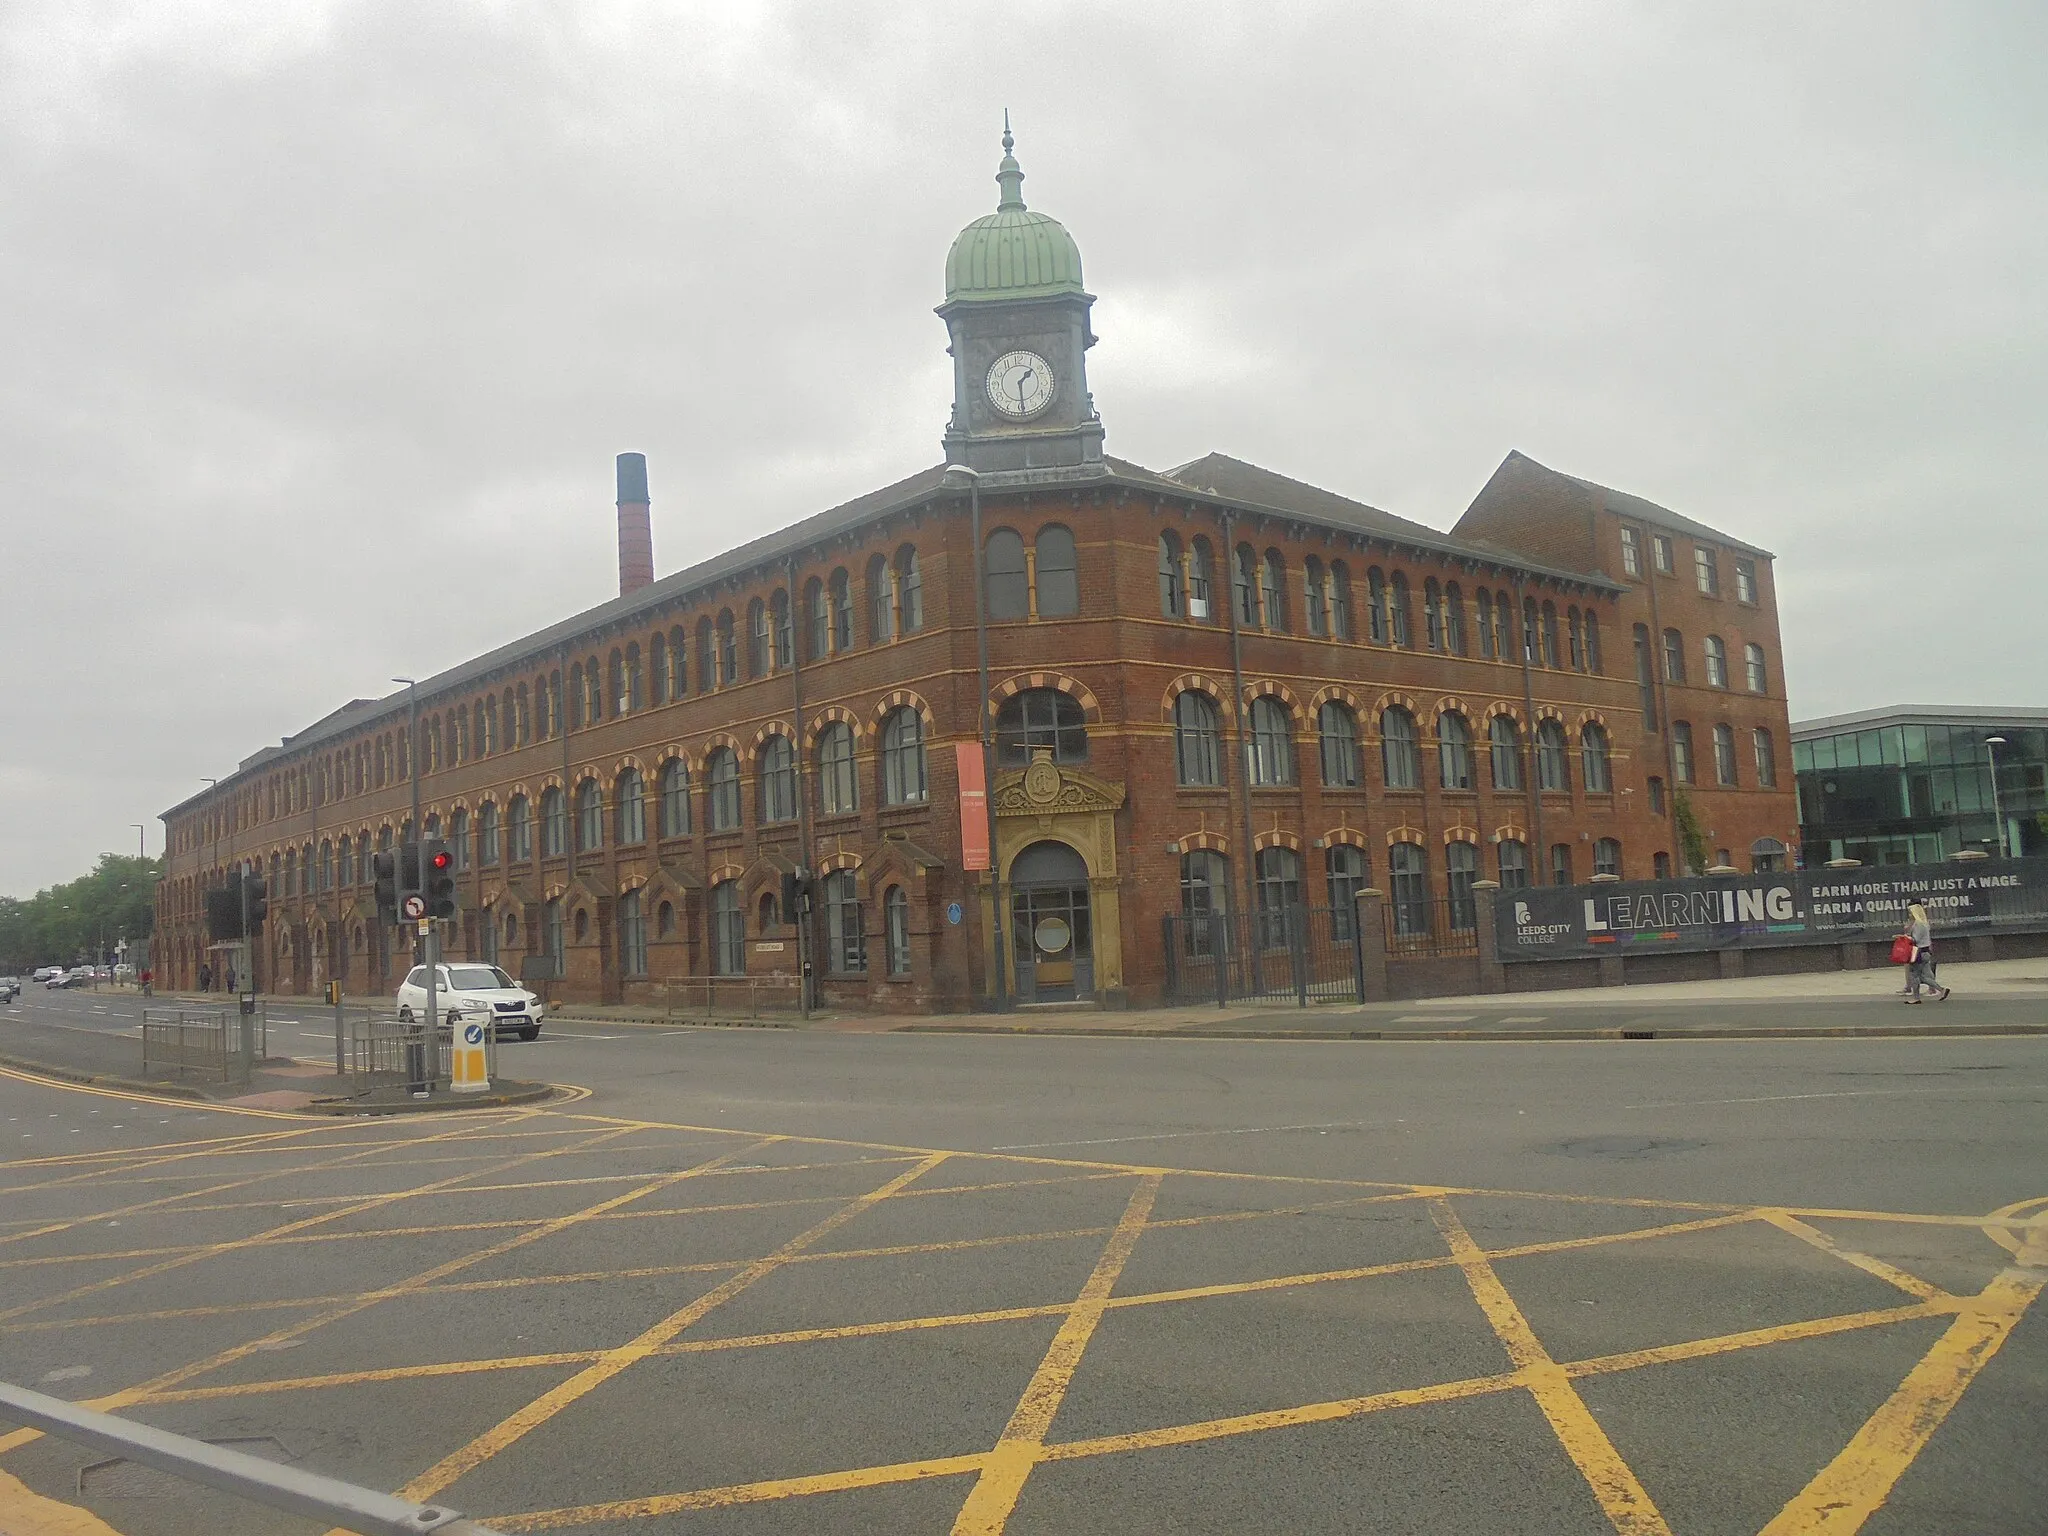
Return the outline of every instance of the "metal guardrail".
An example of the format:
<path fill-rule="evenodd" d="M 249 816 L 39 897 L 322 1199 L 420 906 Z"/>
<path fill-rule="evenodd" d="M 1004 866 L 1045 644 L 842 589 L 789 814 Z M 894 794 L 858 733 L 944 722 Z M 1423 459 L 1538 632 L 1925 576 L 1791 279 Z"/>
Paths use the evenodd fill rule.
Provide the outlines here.
<path fill-rule="evenodd" d="M 440 1536 L 495 1536 L 491 1529 L 443 1506 L 417 1505 L 391 1495 L 117 1417 L 7 1383 L 0 1383 L 0 1419 L 27 1426 L 246 1500 L 367 1536 L 412 1536 L 430 1532 Z"/>
<path fill-rule="evenodd" d="M 143 1076 L 196 1077 L 224 1083 L 248 1080 L 252 1066 L 250 1055 L 242 1049 L 242 1018 L 235 1009 L 144 1009 L 142 1017 Z"/>
<path fill-rule="evenodd" d="M 798 1011 L 800 1007 L 799 978 L 791 973 L 761 977 L 719 976 L 664 979 L 662 983 L 666 1016 L 673 1018 L 734 1019 L 759 1019 L 764 1015 Z"/>

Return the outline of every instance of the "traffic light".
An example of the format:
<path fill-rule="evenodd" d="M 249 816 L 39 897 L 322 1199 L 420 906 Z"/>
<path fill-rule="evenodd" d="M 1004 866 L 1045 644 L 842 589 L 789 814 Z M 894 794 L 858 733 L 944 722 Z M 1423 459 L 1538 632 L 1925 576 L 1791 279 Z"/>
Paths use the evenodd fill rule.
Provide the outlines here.
<path fill-rule="evenodd" d="M 405 842 L 397 849 L 397 897 L 402 912 L 405 897 L 424 893 L 424 883 L 422 877 L 422 846 L 417 842 Z"/>
<path fill-rule="evenodd" d="M 423 844 L 424 893 L 428 917 L 436 919 L 454 918 L 457 911 L 455 868 L 454 856 L 446 842 L 436 839 Z"/>
<path fill-rule="evenodd" d="M 782 921 L 789 924 L 798 923 L 801 915 L 808 912 L 812 902 L 815 883 L 814 878 L 809 872 L 800 869 L 784 872 L 782 879 Z"/>
<path fill-rule="evenodd" d="M 209 937 L 216 944 L 242 938 L 242 872 L 237 870 L 224 877 L 224 883 L 206 892 L 206 914 Z"/>
<path fill-rule="evenodd" d="M 242 889 L 242 916 L 245 938 L 259 933 L 268 914 L 268 895 L 267 880 L 259 873 L 250 873 L 244 879 Z"/>
<path fill-rule="evenodd" d="M 398 923 L 398 891 L 397 886 L 398 864 L 396 855 L 389 849 L 374 854 L 372 862 L 377 921 L 387 926 Z"/>

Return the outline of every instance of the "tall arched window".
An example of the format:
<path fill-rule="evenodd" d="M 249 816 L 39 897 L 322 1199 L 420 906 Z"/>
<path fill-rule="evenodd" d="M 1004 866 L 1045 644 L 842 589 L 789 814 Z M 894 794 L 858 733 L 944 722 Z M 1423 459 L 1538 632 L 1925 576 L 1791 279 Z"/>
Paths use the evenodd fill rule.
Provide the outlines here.
<path fill-rule="evenodd" d="M 996 719 L 996 750 L 999 767 L 1026 767 L 1037 749 L 1050 749 L 1055 763 L 1081 763 L 1087 759 L 1088 744 L 1084 713 L 1079 702 L 1067 693 L 1048 688 L 1022 690 L 1003 702 Z"/>
<path fill-rule="evenodd" d="M 493 802 L 485 801 L 477 812 L 477 848 L 479 864 L 486 868 L 495 867 L 501 858 L 499 807 Z"/>
<path fill-rule="evenodd" d="M 740 775 L 737 755 L 731 748 L 722 746 L 712 750 L 707 759 L 708 802 L 707 813 L 709 828 L 713 833 L 736 830 L 741 826 Z"/>
<path fill-rule="evenodd" d="M 745 918 L 737 880 L 725 880 L 712 887 L 710 902 L 712 928 L 713 970 L 718 975 L 744 975 L 746 970 Z"/>
<path fill-rule="evenodd" d="M 586 779 L 578 786 L 576 800 L 576 823 L 577 851 L 582 852 L 598 851 L 603 847 L 604 827 L 604 812 L 602 791 L 595 779 Z"/>
<path fill-rule="evenodd" d="M 1280 845 L 1258 850 L 1255 856 L 1256 891 L 1262 948 L 1286 947 L 1288 943 L 1287 926 L 1290 913 L 1302 905 L 1302 876 L 1300 855 L 1292 849 Z"/>
<path fill-rule="evenodd" d="M 1362 849 L 1348 844 L 1333 844 L 1325 852 L 1325 876 L 1330 915 L 1331 938 L 1347 943 L 1352 937 L 1356 919 L 1356 895 L 1366 884 L 1368 869 L 1366 857 Z"/>
<path fill-rule="evenodd" d="M 832 571 L 828 585 L 832 614 L 832 644 L 834 652 L 843 653 L 852 649 L 854 624 L 853 605 L 849 574 L 843 566 Z"/>
<path fill-rule="evenodd" d="M 1389 618 L 1391 643 L 1397 647 L 1408 648 L 1412 646 L 1413 638 L 1408 581 L 1404 574 L 1397 571 L 1392 574 L 1389 585 Z"/>
<path fill-rule="evenodd" d="M 1489 724 L 1489 740 L 1493 786 L 1496 791 L 1519 792 L 1524 788 L 1521 742 L 1518 723 L 1507 715 L 1495 715 Z"/>
<path fill-rule="evenodd" d="M 1450 654 L 1462 656 L 1467 655 L 1467 643 L 1463 597 L 1458 583 L 1452 582 L 1444 586 L 1442 602 L 1445 648 Z"/>
<path fill-rule="evenodd" d="M 621 713 L 640 710 L 646 706 L 646 691 L 640 646 L 637 641 L 627 644 L 625 659 L 625 688 Z"/>
<path fill-rule="evenodd" d="M 831 621 L 829 605 L 822 580 L 814 576 L 807 581 L 804 588 L 804 610 L 806 617 L 806 660 L 818 661 L 830 654 Z"/>
<path fill-rule="evenodd" d="M 1315 637 L 1327 637 L 1329 632 L 1326 575 L 1320 558 L 1310 555 L 1304 561 L 1305 620 L 1308 634 Z"/>
<path fill-rule="evenodd" d="M 713 621 L 708 615 L 698 620 L 696 630 L 698 689 L 699 693 L 710 693 L 717 684 L 716 661 L 716 648 Z"/>
<path fill-rule="evenodd" d="M 1431 928 L 1426 855 L 1421 845 L 1404 841 L 1391 845 L 1388 854 L 1394 932 L 1397 937 L 1414 937 L 1428 934 Z"/>
<path fill-rule="evenodd" d="M 1581 635 L 1581 614 L 1577 606 L 1573 605 L 1567 610 L 1565 627 L 1568 652 L 1568 661 L 1572 670 L 1584 671 L 1584 657 Z"/>
<path fill-rule="evenodd" d="M 898 633 L 906 635 L 921 631 L 924 623 L 921 574 L 917 549 L 906 543 L 896 551 L 894 567 L 896 582 Z"/>
<path fill-rule="evenodd" d="M 1674 628 L 1667 628 L 1663 633 L 1664 673 L 1667 683 L 1683 685 L 1686 680 L 1684 643 L 1681 632 Z"/>
<path fill-rule="evenodd" d="M 1184 920 L 1183 950 L 1190 954 L 1208 954 L 1214 952 L 1208 919 L 1226 914 L 1229 909 L 1229 866 L 1226 857 L 1212 850 L 1199 849 L 1182 853 L 1180 868 L 1181 913 Z"/>
<path fill-rule="evenodd" d="M 989 533 L 985 542 L 985 599 L 988 617 L 993 621 L 1022 620 L 1029 614 L 1029 586 L 1023 539 L 1014 529 L 998 528 Z"/>
<path fill-rule="evenodd" d="M 760 749 L 757 760 L 759 816 L 762 823 L 777 823 L 795 820 L 797 811 L 797 780 L 794 748 L 788 736 L 774 734 L 767 738 Z"/>
<path fill-rule="evenodd" d="M 895 639 L 894 618 L 894 605 L 887 558 L 878 553 L 870 557 L 866 569 L 866 593 L 869 610 L 870 644 L 885 644 Z"/>
<path fill-rule="evenodd" d="M 908 898 L 902 885 L 892 885 L 884 894 L 885 939 L 887 973 L 893 977 L 907 976 L 911 970 L 911 953 Z"/>
<path fill-rule="evenodd" d="M 1738 783 L 1735 741 L 1732 727 L 1726 723 L 1716 724 L 1713 730 L 1714 753 L 1717 785 L 1732 787 Z"/>
<path fill-rule="evenodd" d="M 1718 635 L 1707 635 L 1703 642 L 1706 681 L 1711 686 L 1725 689 L 1728 685 L 1728 673 L 1726 647 L 1724 641 Z"/>
<path fill-rule="evenodd" d="M 559 787 L 551 786 L 544 790 L 541 799 L 541 818 L 542 854 L 544 858 L 562 857 L 567 849 L 567 814 L 564 793 Z"/>
<path fill-rule="evenodd" d="M 1174 703 L 1174 723 L 1177 782 L 1184 786 L 1214 786 L 1222 783 L 1222 760 L 1220 715 L 1214 700 L 1200 691 L 1189 689 L 1176 696 Z"/>
<path fill-rule="evenodd" d="M 1633 647 L 1639 694 L 1639 704 L 1643 725 L 1655 730 L 1657 721 L 1654 666 L 1649 629 L 1644 624 L 1635 624 L 1633 631 Z"/>
<path fill-rule="evenodd" d="M 1333 788 L 1358 788 L 1362 779 L 1357 723 L 1352 711 L 1340 701 L 1328 700 L 1318 710 L 1318 729 L 1322 778 L 1325 786 Z"/>
<path fill-rule="evenodd" d="M 637 889 L 619 895 L 616 905 L 616 924 L 620 971 L 623 976 L 630 978 L 644 977 L 647 972 L 647 949 L 642 892 Z"/>
<path fill-rule="evenodd" d="M 1767 691 L 1768 679 L 1764 649 L 1760 644 L 1750 643 L 1744 646 L 1747 691 L 1760 694 Z"/>
<path fill-rule="evenodd" d="M 664 839 L 686 836 L 691 830 L 689 771 L 687 765 L 681 758 L 671 758 L 663 764 L 659 784 L 659 833 Z"/>
<path fill-rule="evenodd" d="M 1462 791 L 1474 789 L 1471 730 L 1464 716 L 1451 710 L 1438 715 L 1437 726 L 1440 766 L 1440 784 L 1445 789 Z"/>
<path fill-rule="evenodd" d="M 764 599 L 755 596 L 749 603 L 747 609 L 747 675 L 751 678 L 760 678 L 769 672 L 770 634 L 766 605 Z"/>
<path fill-rule="evenodd" d="M 857 809 L 854 735 L 851 727 L 842 721 L 832 721 L 819 734 L 817 748 L 819 791 L 822 814 L 829 816 L 850 813 Z"/>
<path fill-rule="evenodd" d="M 1590 608 L 1585 611 L 1583 620 L 1586 670 L 1596 675 L 1603 671 L 1597 614 Z"/>
<path fill-rule="evenodd" d="M 622 651 L 613 647 L 608 656 L 608 687 L 604 696 L 609 701 L 611 717 L 616 718 L 628 712 L 629 702 Z M 495 737 L 495 705 L 491 711 L 489 737 Z M 493 750 L 492 746 L 486 746 L 485 751 Z"/>
<path fill-rule="evenodd" d="M 1269 548 L 1265 553 L 1262 561 L 1261 598 L 1265 627 L 1277 633 L 1288 630 L 1287 594 L 1284 558 L 1277 549 Z"/>
<path fill-rule="evenodd" d="M 1350 574 L 1346 561 L 1332 561 L 1330 572 L 1330 616 L 1332 638 L 1344 641 L 1351 641 L 1355 636 Z"/>
<path fill-rule="evenodd" d="M 1476 905 L 1472 888 L 1478 876 L 1477 848 L 1471 842 L 1455 841 L 1447 844 L 1445 851 L 1449 926 L 1453 931 L 1462 932 L 1476 929 Z"/>
<path fill-rule="evenodd" d="M 1384 782 L 1388 789 L 1416 789 L 1420 783 L 1419 753 L 1416 725 L 1413 715 L 1402 706 L 1396 705 L 1383 710 L 1380 721 L 1382 741 Z"/>
<path fill-rule="evenodd" d="M 1475 590 L 1475 613 L 1479 654 L 1480 659 L 1491 660 L 1496 659 L 1497 655 L 1492 597 L 1484 587 Z"/>
<path fill-rule="evenodd" d="M 1162 616 L 1175 619 L 1184 617 L 1186 612 L 1181 542 L 1177 534 L 1168 530 L 1160 533 L 1157 543 L 1158 581 Z"/>
<path fill-rule="evenodd" d="M 1190 619 L 1206 623 L 1216 617 L 1213 601 L 1213 584 L 1214 578 L 1212 549 L 1208 538 L 1198 535 L 1191 541 L 1188 574 L 1187 612 Z"/>
<path fill-rule="evenodd" d="M 616 838 L 620 846 L 635 846 L 646 842 L 646 829 L 643 780 L 638 770 L 628 767 L 619 773 L 614 784 Z"/>
<path fill-rule="evenodd" d="M 735 616 L 730 608 L 722 609 L 718 617 L 716 631 L 717 663 L 717 679 L 720 686 L 735 684 L 739 678 Z"/>
<path fill-rule="evenodd" d="M 331 840 L 323 840 L 320 846 L 316 871 L 316 890 L 323 892 L 332 888 L 334 882 L 333 847 Z"/>
<path fill-rule="evenodd" d="M 1539 786 L 1542 791 L 1561 792 L 1569 790 L 1569 753 L 1564 726 L 1555 719 L 1545 719 L 1539 722 L 1537 730 L 1537 753 Z"/>
<path fill-rule="evenodd" d="M 1753 755 L 1759 784 L 1766 787 L 1776 787 L 1775 753 L 1773 733 L 1768 729 L 1759 727 L 1752 730 Z"/>
<path fill-rule="evenodd" d="M 1503 889 L 1510 890 L 1525 888 L 1530 884 L 1530 877 L 1527 845 L 1519 839 L 1505 839 L 1497 846 L 1498 882 Z"/>
<path fill-rule="evenodd" d="M 1249 779 L 1255 787 L 1290 785 L 1296 781 L 1290 716 L 1287 708 L 1279 699 L 1266 695 L 1253 700 L 1250 708 Z"/>
<path fill-rule="evenodd" d="M 509 801 L 505 818 L 507 862 L 518 863 L 530 862 L 533 856 L 533 828 L 532 806 L 526 794 L 517 794 Z"/>
<path fill-rule="evenodd" d="M 667 703 L 671 696 L 669 649 L 666 637 L 658 630 L 651 639 L 649 655 L 650 692 L 653 701 L 657 704 Z"/>
<path fill-rule="evenodd" d="M 853 870 L 843 869 L 830 872 L 823 881 L 822 894 L 827 930 L 826 960 L 828 972 L 843 975 L 864 974 L 867 968 L 865 941 L 864 911 L 859 898 L 857 875 Z"/>
<path fill-rule="evenodd" d="M 1251 545 L 1241 543 L 1235 549 L 1233 563 L 1233 597 L 1239 626 L 1246 628 L 1258 628 L 1260 624 L 1257 591 L 1258 559 Z"/>
<path fill-rule="evenodd" d="M 1368 618 L 1367 637 L 1372 643 L 1383 644 L 1387 642 L 1389 631 L 1388 597 L 1384 572 L 1376 566 L 1368 570 Z"/>
<path fill-rule="evenodd" d="M 769 601 L 769 614 L 771 629 L 771 658 L 773 666 L 779 670 L 788 670 L 794 663 L 794 636 L 791 617 L 789 592 L 779 587 L 772 594 Z"/>
<path fill-rule="evenodd" d="M 1620 877 L 1622 871 L 1622 854 L 1620 841 L 1612 838 L 1601 838 L 1594 842 L 1594 874 Z"/>
<path fill-rule="evenodd" d="M 928 778 L 923 717 L 915 708 L 905 705 L 893 710 L 885 719 L 882 729 L 883 786 L 885 803 L 893 805 L 924 803 L 928 796 Z"/>
<path fill-rule="evenodd" d="M 1079 611 L 1078 568 L 1076 544 L 1072 532 L 1062 525 L 1048 525 L 1040 530 L 1036 542 L 1037 611 L 1040 617 L 1059 617 L 1076 615 Z"/>
<path fill-rule="evenodd" d="M 1612 774 L 1609 742 L 1605 728 L 1597 723 L 1588 723 L 1582 730 L 1581 751 L 1583 784 L 1587 793 L 1609 793 L 1612 789 Z"/>
<path fill-rule="evenodd" d="M 1541 637 L 1541 664 L 1547 668 L 1558 669 L 1560 664 L 1560 655 L 1557 610 L 1554 603 L 1546 600 L 1541 607 L 1542 622 Z"/>

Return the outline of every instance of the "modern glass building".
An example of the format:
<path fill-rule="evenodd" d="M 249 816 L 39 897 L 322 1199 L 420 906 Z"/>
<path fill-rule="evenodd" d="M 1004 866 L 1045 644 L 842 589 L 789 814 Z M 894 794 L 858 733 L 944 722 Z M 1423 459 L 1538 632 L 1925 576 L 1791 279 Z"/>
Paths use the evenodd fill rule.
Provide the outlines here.
<path fill-rule="evenodd" d="M 1936 862 L 1964 850 L 1980 850 L 1998 857 L 2048 853 L 2048 711 L 1905 706 L 1793 723 L 1792 738 L 1805 866 L 1849 857 L 1870 865 Z"/>

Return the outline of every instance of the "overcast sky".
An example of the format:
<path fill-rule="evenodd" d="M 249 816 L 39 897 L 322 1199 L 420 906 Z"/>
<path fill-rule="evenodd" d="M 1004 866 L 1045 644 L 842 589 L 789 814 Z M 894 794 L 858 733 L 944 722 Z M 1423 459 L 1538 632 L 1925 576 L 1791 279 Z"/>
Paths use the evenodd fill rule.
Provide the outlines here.
<path fill-rule="evenodd" d="M 1904 701 L 2044 705 L 2048 221 L 2048 6 L 1957 3 L 1129 4 L 356 3 L 10 0 L 0 10 L 0 634 L 0 892 L 24 893 L 84 870 L 102 849 L 161 851 L 160 811 L 351 697 L 376 695 L 615 594 L 612 455 L 647 452 L 662 573 L 934 462 L 951 392 L 937 304 L 951 235 L 992 206 L 1002 108 L 1012 109 L 1029 202 L 1068 223 L 1098 296 L 1090 376 L 1113 454 L 1163 469 L 1218 449 L 1447 528 L 1508 449 L 1674 507 L 1776 551 L 1794 718 Z M 423 631 L 405 584 L 419 563 L 464 612 L 454 628 Z"/>

